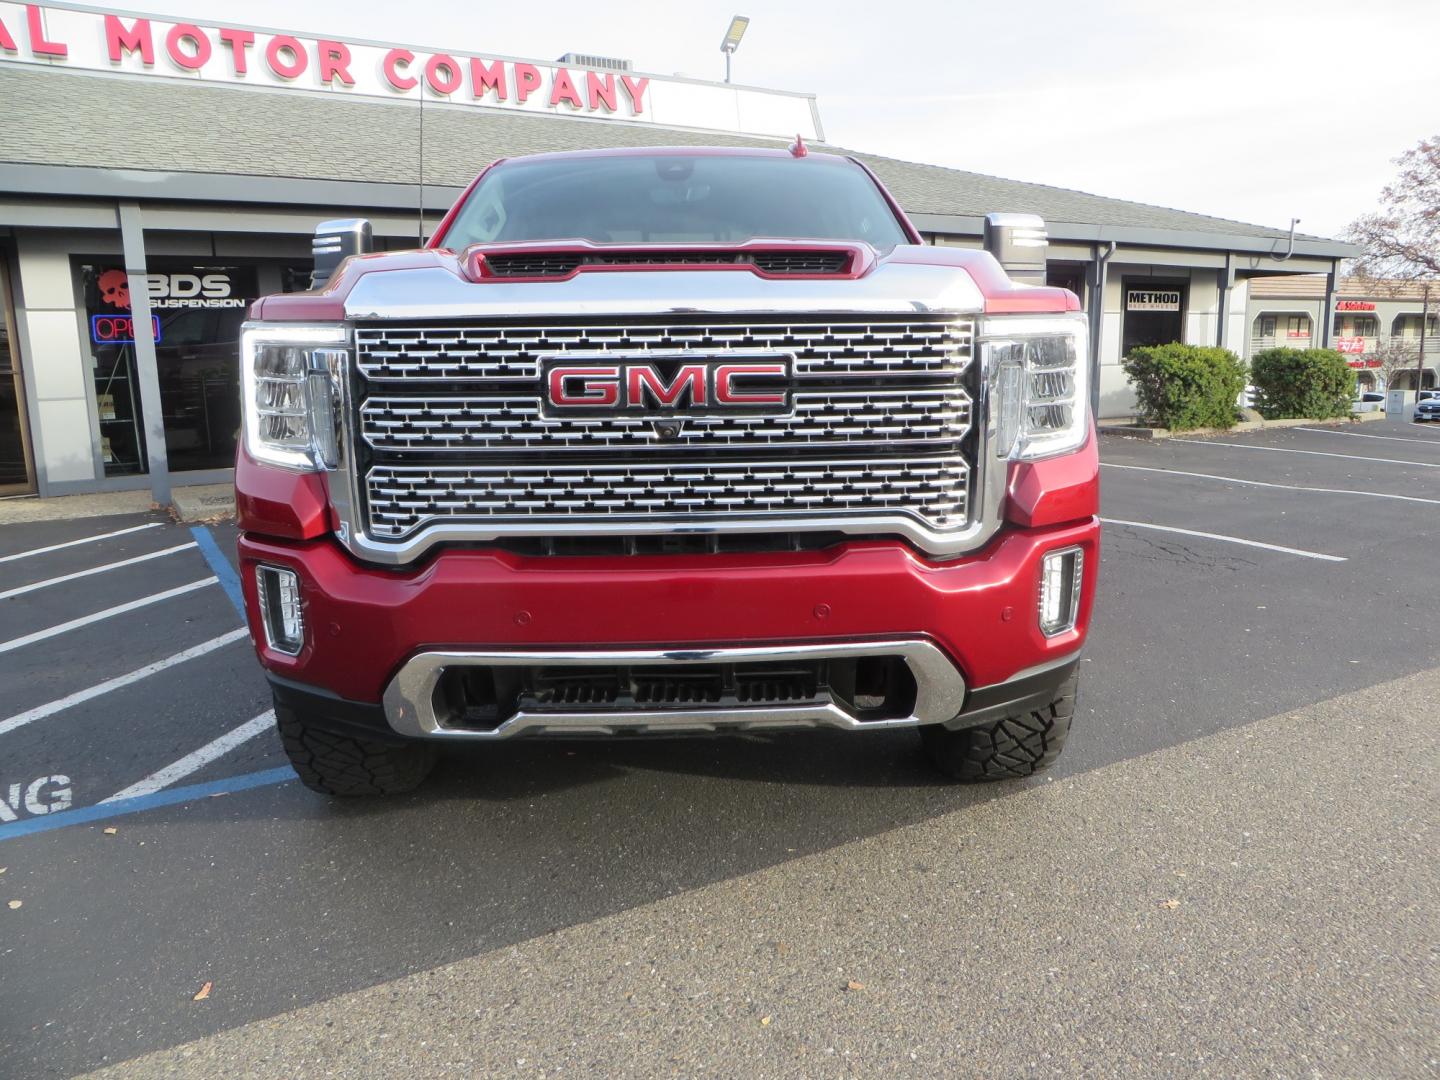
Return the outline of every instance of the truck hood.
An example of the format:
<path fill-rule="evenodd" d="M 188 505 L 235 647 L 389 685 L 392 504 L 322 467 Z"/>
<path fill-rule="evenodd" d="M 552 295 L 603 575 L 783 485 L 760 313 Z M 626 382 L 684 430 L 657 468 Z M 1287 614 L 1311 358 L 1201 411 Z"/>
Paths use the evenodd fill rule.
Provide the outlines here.
<path fill-rule="evenodd" d="M 250 318 L 268 321 L 329 321 L 404 318 L 437 319 L 500 315 L 838 312 L 987 313 L 1058 313 L 1080 309 L 1076 296 L 1062 289 L 1013 283 L 990 254 L 975 250 L 903 244 L 880 256 L 866 245 L 772 241 L 727 247 L 735 252 L 776 245 L 847 251 L 853 255 L 844 273 L 806 276 L 763 274 L 744 264 L 678 265 L 671 263 L 594 267 L 550 279 L 513 280 L 484 273 L 486 256 L 550 250 L 634 253 L 637 247 L 565 243 L 549 245 L 489 245 L 460 252 L 438 249 L 373 254 L 348 259 L 322 291 L 265 296 L 253 304 Z M 642 250 L 657 256 L 682 249 L 656 245 Z"/>

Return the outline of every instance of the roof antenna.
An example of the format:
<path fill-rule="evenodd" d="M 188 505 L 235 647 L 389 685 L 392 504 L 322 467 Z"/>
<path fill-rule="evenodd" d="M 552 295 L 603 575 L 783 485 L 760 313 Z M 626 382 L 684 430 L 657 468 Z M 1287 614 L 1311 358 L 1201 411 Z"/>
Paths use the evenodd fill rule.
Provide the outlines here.
<path fill-rule="evenodd" d="M 797 133 L 796 141 L 789 147 L 789 151 L 794 158 L 802 158 L 808 155 L 808 149 L 803 141 L 803 137 Z"/>

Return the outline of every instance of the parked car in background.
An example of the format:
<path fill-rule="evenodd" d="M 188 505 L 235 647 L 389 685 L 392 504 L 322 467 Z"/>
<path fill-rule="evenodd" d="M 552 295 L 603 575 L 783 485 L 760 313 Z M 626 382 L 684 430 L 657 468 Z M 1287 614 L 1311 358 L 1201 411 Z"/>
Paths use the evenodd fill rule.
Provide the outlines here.
<path fill-rule="evenodd" d="M 1413 422 L 1421 422 L 1440 421 L 1440 392 L 1422 391 L 1412 416 Z"/>

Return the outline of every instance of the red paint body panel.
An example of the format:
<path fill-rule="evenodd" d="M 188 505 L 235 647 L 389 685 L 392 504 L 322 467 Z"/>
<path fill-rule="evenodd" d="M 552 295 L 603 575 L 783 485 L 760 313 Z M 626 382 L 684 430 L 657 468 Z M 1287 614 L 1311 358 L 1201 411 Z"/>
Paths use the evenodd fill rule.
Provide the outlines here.
<path fill-rule="evenodd" d="M 295 472 L 258 463 L 247 454 L 242 443 L 237 453 L 235 480 L 237 523 L 242 531 L 293 540 L 308 540 L 328 535 L 331 530 L 328 492 L 324 474 Z"/>
<path fill-rule="evenodd" d="M 954 659 L 973 688 L 1000 682 L 1024 669 L 1079 650 L 1085 637 L 1094 591 L 1099 523 L 1093 518 L 1053 529 L 1004 531 L 983 553 L 947 563 L 928 562 L 899 542 L 855 541 L 822 552 L 734 554 L 703 556 L 529 557 L 493 550 L 447 550 L 418 569 L 401 572 L 359 566 L 330 539 L 293 545 L 242 535 L 238 550 L 253 638 L 262 642 L 253 569 L 257 562 L 292 567 L 300 576 L 308 643 L 297 658 L 258 648 L 261 663 L 278 675 L 362 702 L 377 702 L 398 665 L 420 648 L 659 647 L 859 640 L 879 636 L 928 635 Z M 1077 630 L 1047 640 L 1037 626 L 1039 561 L 1045 550 L 1072 545 L 1085 548 L 1084 592 Z"/>
<path fill-rule="evenodd" d="M 984 297 L 986 314 L 1047 314 L 1080 311 L 1080 303 L 1074 293 L 1058 287 L 1025 285 L 1013 282 L 1000 265 L 988 252 L 952 247 L 925 246 L 916 248 L 897 248 L 887 259 L 897 263 L 953 267 L 967 272 Z"/>
<path fill-rule="evenodd" d="M 1092 421 L 1087 441 L 1078 451 L 1032 462 L 1011 462 L 1007 486 L 1006 519 L 1023 527 L 1039 527 L 1063 523 L 1093 516 L 1099 513 L 1099 463 L 1097 437 Z"/>

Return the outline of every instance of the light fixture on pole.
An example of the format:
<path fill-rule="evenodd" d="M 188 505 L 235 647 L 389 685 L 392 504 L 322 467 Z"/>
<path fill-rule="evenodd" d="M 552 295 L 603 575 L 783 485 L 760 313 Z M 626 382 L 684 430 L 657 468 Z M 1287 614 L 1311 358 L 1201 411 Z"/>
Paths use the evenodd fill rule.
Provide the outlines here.
<path fill-rule="evenodd" d="M 725 55 L 726 67 L 725 82 L 729 83 L 731 79 L 731 57 L 738 47 L 744 35 L 750 21 L 748 17 L 736 15 L 732 19 L 721 45 L 721 50 Z"/>

